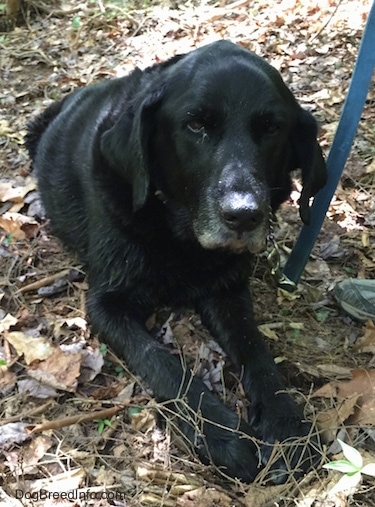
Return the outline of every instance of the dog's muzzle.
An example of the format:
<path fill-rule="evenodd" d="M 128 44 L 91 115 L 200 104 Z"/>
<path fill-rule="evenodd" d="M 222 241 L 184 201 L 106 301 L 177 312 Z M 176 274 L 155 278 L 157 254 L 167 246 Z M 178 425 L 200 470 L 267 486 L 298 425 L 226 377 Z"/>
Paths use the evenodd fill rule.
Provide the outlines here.
<path fill-rule="evenodd" d="M 258 203 L 253 196 L 247 193 L 235 192 L 230 192 L 220 201 L 219 208 L 220 218 L 222 222 L 227 228 L 240 234 L 243 233 L 255 231 L 265 220 L 265 216 L 267 212 L 267 208 L 263 209 L 264 203 Z"/>

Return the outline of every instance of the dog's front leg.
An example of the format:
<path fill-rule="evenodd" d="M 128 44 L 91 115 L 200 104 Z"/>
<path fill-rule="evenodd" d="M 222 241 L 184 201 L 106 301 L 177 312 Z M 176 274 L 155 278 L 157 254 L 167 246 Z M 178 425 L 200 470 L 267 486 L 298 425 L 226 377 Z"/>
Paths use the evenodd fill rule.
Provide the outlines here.
<path fill-rule="evenodd" d="M 206 461 L 212 462 L 230 476 L 239 478 L 249 482 L 253 481 L 259 471 L 260 463 L 257 453 L 257 447 L 254 441 L 254 433 L 249 425 L 239 419 L 237 415 L 226 407 L 212 394 L 201 380 L 182 364 L 182 360 L 171 353 L 149 335 L 140 318 L 143 312 L 135 307 L 136 296 L 134 294 L 131 300 L 116 292 L 102 293 L 90 288 L 87 300 L 88 311 L 93 329 L 119 356 L 124 358 L 130 370 L 141 377 L 160 401 L 167 401 L 168 408 L 178 417 L 171 417 L 178 425 L 187 438 L 196 448 L 200 457 Z"/>
<path fill-rule="evenodd" d="M 281 376 L 269 351 L 256 325 L 253 315 L 251 298 L 247 286 L 240 285 L 225 291 L 221 291 L 200 299 L 197 305 L 203 322 L 222 347 L 226 351 L 238 370 L 246 393 L 250 401 L 249 420 L 261 439 L 270 444 L 292 439 L 293 443 L 292 449 L 289 453 L 289 458 L 278 460 L 274 468 L 279 468 L 277 477 L 275 473 L 272 479 L 276 482 L 282 482 L 285 478 L 285 472 L 288 468 L 307 469 L 312 463 L 316 462 L 316 453 L 317 441 L 309 436 L 313 446 L 306 446 L 307 439 L 303 439 L 301 448 L 296 449 L 296 438 L 307 436 L 311 430 L 311 424 L 305 421 L 301 410 L 286 392 Z M 262 449 L 262 460 L 267 461 L 272 451 L 272 446 L 266 444 Z"/>

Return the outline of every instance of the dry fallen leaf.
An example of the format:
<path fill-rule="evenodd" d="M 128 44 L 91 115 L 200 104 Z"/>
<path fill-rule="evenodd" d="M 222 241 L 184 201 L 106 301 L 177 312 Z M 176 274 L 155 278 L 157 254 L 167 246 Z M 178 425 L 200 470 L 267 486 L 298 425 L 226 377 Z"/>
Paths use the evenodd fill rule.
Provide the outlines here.
<path fill-rule="evenodd" d="M 16 186 L 18 187 L 13 186 L 12 182 L 0 182 L 0 201 L 5 202 L 9 201 L 17 203 L 23 202 L 26 195 L 30 192 L 36 189 L 36 180 L 28 180 L 30 181 L 23 186 Z"/>
<path fill-rule="evenodd" d="M 137 430 L 145 433 L 151 429 L 156 425 L 156 418 L 154 412 L 146 409 L 143 409 L 142 411 L 135 413 L 130 414 L 131 423 L 132 427 Z"/>
<path fill-rule="evenodd" d="M 6 453 L 7 457 L 7 461 L 6 464 L 11 471 L 18 475 L 38 473 L 39 469 L 38 464 L 52 444 L 52 439 L 45 435 L 38 435 L 22 447 L 22 466 L 20 466 L 20 452 L 18 448 L 15 448 L 12 452 Z"/>
<path fill-rule="evenodd" d="M 27 424 L 25 423 L 18 422 L 14 423 L 10 423 L 6 424 L 0 427 L 0 449 L 7 449 L 16 444 L 20 444 L 26 440 L 30 440 L 30 434 L 25 431 Z"/>
<path fill-rule="evenodd" d="M 44 361 L 38 363 L 38 365 L 28 369 L 28 374 L 33 378 L 45 384 L 54 388 L 73 392 L 76 390 L 80 373 L 80 369 L 82 361 L 82 356 L 80 353 L 66 354 L 59 348 L 55 348 L 52 354 Z"/>
<path fill-rule="evenodd" d="M 5 333 L 5 338 L 15 349 L 19 356 L 24 356 L 25 361 L 28 365 L 37 360 L 42 361 L 48 358 L 53 352 L 54 347 L 51 344 L 47 339 L 41 337 L 37 338 L 32 337 L 20 331 L 14 331 Z"/>
<path fill-rule="evenodd" d="M 351 399 L 357 395 L 357 402 L 353 414 L 349 419 L 350 423 L 375 425 L 375 370 L 364 370 L 357 369 L 351 370 L 352 380 L 334 381 L 329 383 L 319 389 L 314 393 L 314 397 L 321 396 L 319 397 L 334 398 L 340 401 Z"/>
<path fill-rule="evenodd" d="M 8 234 L 12 235 L 16 240 L 20 240 L 29 239 L 35 236 L 39 228 L 37 221 L 32 218 L 26 216 L 18 213 L 7 212 L 0 216 L 0 227 Z"/>
<path fill-rule="evenodd" d="M 8 331 L 10 327 L 15 325 L 17 322 L 18 321 L 17 318 L 16 318 L 10 314 L 6 314 L 3 319 L 0 320 L 0 333 L 6 331 Z"/>
<path fill-rule="evenodd" d="M 0 120 L 0 135 L 2 136 L 6 136 L 12 132 L 10 128 L 9 123 L 7 120 Z"/>
<path fill-rule="evenodd" d="M 99 348 L 94 349 L 90 347 L 82 350 L 81 352 L 82 358 L 82 362 L 81 373 L 79 379 L 80 383 L 88 382 L 94 379 L 101 371 L 104 364 L 104 358 Z"/>
<path fill-rule="evenodd" d="M 34 398 L 45 399 L 54 398 L 58 396 L 57 390 L 50 386 L 43 384 L 38 380 L 31 378 L 21 379 L 17 381 L 17 385 L 19 394 Z"/>
<path fill-rule="evenodd" d="M 370 353 L 375 354 L 375 325 L 370 319 L 363 328 L 364 332 L 363 336 L 359 337 L 354 346 L 353 345 L 353 350 L 359 353 Z"/>
<path fill-rule="evenodd" d="M 321 430 L 321 435 L 326 442 L 330 442 L 333 441 L 336 435 L 337 431 L 342 425 L 355 411 L 359 395 L 356 394 L 351 397 L 340 402 L 333 408 L 320 411 L 317 415 L 316 420 L 317 427 Z"/>
<path fill-rule="evenodd" d="M 9 370 L 7 366 L 0 366 L 0 395 L 5 395 L 3 394 L 8 393 L 11 391 L 17 380 L 17 376 L 14 372 Z"/>
<path fill-rule="evenodd" d="M 262 334 L 268 338 L 274 340 L 274 341 L 278 341 L 279 340 L 279 336 L 276 333 L 272 328 L 272 325 L 268 324 L 262 324 L 264 325 L 259 325 L 258 327 Z"/>

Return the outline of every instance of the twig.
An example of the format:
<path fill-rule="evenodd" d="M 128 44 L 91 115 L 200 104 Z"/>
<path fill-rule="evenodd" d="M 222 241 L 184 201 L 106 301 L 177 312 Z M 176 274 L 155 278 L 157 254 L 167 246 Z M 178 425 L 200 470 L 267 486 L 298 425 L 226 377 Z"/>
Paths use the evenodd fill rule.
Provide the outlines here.
<path fill-rule="evenodd" d="M 27 3 L 28 6 L 41 11 L 53 16 L 57 16 L 61 15 L 64 16 L 68 15 L 73 14 L 82 10 L 82 6 L 80 4 L 76 7 L 69 9 L 51 9 L 51 6 L 47 3 L 42 2 L 40 1 L 28 0 Z"/>
<path fill-rule="evenodd" d="M 224 8 L 228 10 L 230 9 L 234 9 L 238 8 L 243 7 L 253 2 L 251 1 L 253 0 L 238 0 L 229 4 L 224 4 Z"/>
<path fill-rule="evenodd" d="M 23 293 L 32 291 L 37 290 L 42 287 L 47 286 L 62 278 L 66 276 L 70 273 L 71 269 L 66 269 L 64 270 L 49 276 L 37 281 L 31 283 L 22 287 L 15 292 L 15 294 Z"/>
<path fill-rule="evenodd" d="M 308 42 L 308 44 L 310 44 L 324 31 L 328 24 L 329 24 L 336 13 L 343 0 L 339 0 L 332 13 L 329 17 L 328 19 L 320 29 Z"/>
<path fill-rule="evenodd" d="M 50 421 L 36 425 L 29 425 L 26 429 L 30 434 L 39 433 L 48 430 L 53 429 L 57 429 L 75 424 L 78 424 L 84 422 L 91 421 L 95 419 L 108 419 L 128 406 L 126 403 L 121 405 L 110 407 L 110 408 L 85 414 L 79 414 L 72 416 Z"/>
<path fill-rule="evenodd" d="M 1 419 L 1 425 L 8 424 L 8 423 L 17 422 L 21 420 L 35 416 L 45 412 L 48 409 L 54 404 L 54 400 L 51 400 L 46 403 L 30 410 L 16 415 L 8 418 Z"/>

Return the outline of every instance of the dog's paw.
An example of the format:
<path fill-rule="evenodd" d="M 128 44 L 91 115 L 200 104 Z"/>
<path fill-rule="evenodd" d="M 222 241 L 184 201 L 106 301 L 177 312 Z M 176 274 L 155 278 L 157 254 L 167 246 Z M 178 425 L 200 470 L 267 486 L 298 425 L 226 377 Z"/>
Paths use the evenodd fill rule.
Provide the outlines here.
<path fill-rule="evenodd" d="M 262 464 L 266 466 L 268 470 L 267 478 L 273 483 L 278 484 L 285 482 L 292 475 L 296 478 L 300 477 L 310 469 L 318 465 L 321 458 L 321 448 L 318 434 L 312 425 L 304 419 L 302 411 L 287 394 L 280 394 L 273 402 L 263 406 L 261 411 L 258 411 L 257 418 L 253 420 L 259 437 L 263 442 L 260 448 L 260 457 Z"/>
<path fill-rule="evenodd" d="M 276 484 L 284 483 L 288 478 L 292 476 L 297 479 L 319 464 L 321 458 L 320 443 L 316 432 L 310 423 L 301 420 L 295 423 L 286 418 L 275 420 L 275 425 L 289 428 L 289 437 L 285 439 L 285 431 L 273 431 L 271 436 L 266 437 L 260 448 L 260 458 L 263 464 L 268 468 L 267 479 Z"/>
<path fill-rule="evenodd" d="M 253 481 L 262 467 L 260 457 L 260 447 L 255 437 L 255 433 L 249 425 L 238 417 L 237 414 L 216 401 L 211 406 L 211 411 L 204 416 L 195 414 L 194 422 L 179 410 L 179 427 L 193 446 L 200 459 L 207 464 L 213 464 L 223 475 L 238 479 L 249 483 Z"/>
<path fill-rule="evenodd" d="M 215 425 L 207 423 L 204 428 L 204 436 L 198 437 L 197 444 L 197 450 L 200 457 L 203 461 L 213 463 L 223 474 L 233 478 L 237 478 L 248 483 L 253 482 L 262 467 L 259 457 L 260 448 L 249 425 L 243 421 L 238 425 L 226 428 L 223 426 L 219 428 Z"/>

